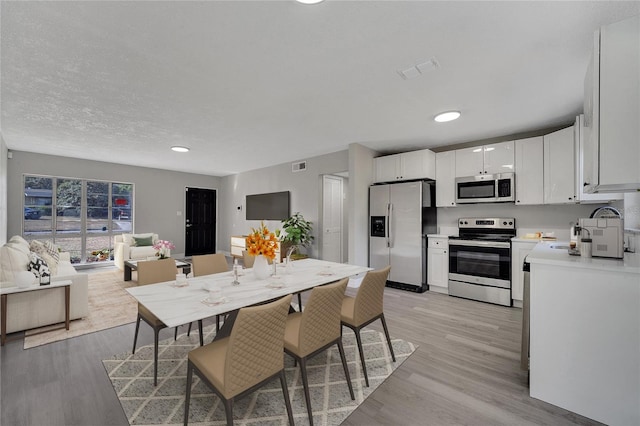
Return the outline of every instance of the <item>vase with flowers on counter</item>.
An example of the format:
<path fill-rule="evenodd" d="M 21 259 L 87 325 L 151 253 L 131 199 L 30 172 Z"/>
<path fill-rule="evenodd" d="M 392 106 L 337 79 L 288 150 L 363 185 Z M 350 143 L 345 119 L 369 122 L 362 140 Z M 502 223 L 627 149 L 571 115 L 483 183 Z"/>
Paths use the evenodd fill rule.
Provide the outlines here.
<path fill-rule="evenodd" d="M 253 272 L 256 278 L 260 280 L 268 278 L 270 274 L 268 259 L 273 261 L 275 257 L 278 244 L 278 240 L 277 233 L 271 232 L 262 222 L 259 228 L 252 228 L 251 233 L 247 236 L 245 241 L 246 245 L 246 249 L 250 255 L 255 257 L 253 268 Z"/>
<path fill-rule="evenodd" d="M 165 259 L 170 257 L 170 250 L 175 248 L 175 245 L 171 241 L 165 240 L 159 240 L 152 246 L 156 251 L 156 256 L 160 259 Z"/>

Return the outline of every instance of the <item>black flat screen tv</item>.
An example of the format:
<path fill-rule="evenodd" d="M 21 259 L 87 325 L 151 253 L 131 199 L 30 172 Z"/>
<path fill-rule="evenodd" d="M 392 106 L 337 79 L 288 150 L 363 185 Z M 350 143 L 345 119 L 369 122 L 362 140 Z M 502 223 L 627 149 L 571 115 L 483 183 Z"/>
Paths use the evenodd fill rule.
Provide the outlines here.
<path fill-rule="evenodd" d="M 260 194 L 246 195 L 246 220 L 284 220 L 290 217 L 290 195 L 289 191 Z"/>

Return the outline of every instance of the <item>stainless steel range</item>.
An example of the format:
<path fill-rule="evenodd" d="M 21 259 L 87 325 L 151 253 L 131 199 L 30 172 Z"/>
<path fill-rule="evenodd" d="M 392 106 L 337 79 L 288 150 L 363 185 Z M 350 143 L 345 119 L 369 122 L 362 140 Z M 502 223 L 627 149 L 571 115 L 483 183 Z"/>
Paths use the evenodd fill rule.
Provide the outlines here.
<path fill-rule="evenodd" d="M 458 220 L 459 237 L 450 237 L 449 244 L 449 295 L 507 306 L 512 306 L 511 289 L 511 239 L 516 235 L 515 218 L 462 218 Z"/>

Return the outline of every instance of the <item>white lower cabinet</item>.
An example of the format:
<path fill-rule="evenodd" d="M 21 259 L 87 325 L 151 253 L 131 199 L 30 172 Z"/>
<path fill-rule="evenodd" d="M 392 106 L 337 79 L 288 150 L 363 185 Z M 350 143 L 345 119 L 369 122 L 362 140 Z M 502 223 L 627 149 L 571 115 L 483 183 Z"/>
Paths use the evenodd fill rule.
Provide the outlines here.
<path fill-rule="evenodd" d="M 427 263 L 427 282 L 430 291 L 448 294 L 448 274 L 449 270 L 448 237 L 444 236 L 428 236 Z"/>
<path fill-rule="evenodd" d="M 511 255 L 512 262 L 511 266 L 512 268 L 512 276 L 511 280 L 513 305 L 518 307 L 522 307 L 524 279 L 523 264 L 525 258 L 534 248 L 538 241 L 537 239 L 532 241 L 512 241 L 512 257 Z"/>

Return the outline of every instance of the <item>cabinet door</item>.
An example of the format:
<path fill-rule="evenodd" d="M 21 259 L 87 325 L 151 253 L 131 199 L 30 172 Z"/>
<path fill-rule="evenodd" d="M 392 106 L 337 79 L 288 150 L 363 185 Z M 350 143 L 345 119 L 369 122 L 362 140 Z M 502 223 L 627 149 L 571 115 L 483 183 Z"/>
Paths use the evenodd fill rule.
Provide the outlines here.
<path fill-rule="evenodd" d="M 525 257 L 532 251 L 535 246 L 536 242 L 526 243 L 512 242 L 512 296 L 513 300 L 523 301 L 523 282 L 524 274 L 522 269 Z"/>
<path fill-rule="evenodd" d="M 457 151 L 447 151 L 436 153 L 435 158 L 436 165 L 435 169 L 436 187 L 436 207 L 448 207 L 455 206 L 455 174 Z"/>
<path fill-rule="evenodd" d="M 582 203 L 600 203 L 623 199 L 623 193 L 587 193 L 584 191 L 585 187 L 591 184 L 589 172 L 593 167 L 593 152 L 588 145 L 589 135 L 588 136 L 589 129 L 584 126 L 584 116 L 580 115 L 576 119 L 574 126 L 574 137 L 576 160 L 575 179 L 576 189 L 575 187 L 576 200 Z"/>
<path fill-rule="evenodd" d="M 427 282 L 429 286 L 433 286 L 447 288 L 448 286 L 448 249 L 428 249 L 427 255 L 428 259 Z"/>
<path fill-rule="evenodd" d="M 508 173 L 514 171 L 514 164 L 515 156 L 514 141 L 492 144 L 483 146 L 484 158 L 484 174 Z"/>
<path fill-rule="evenodd" d="M 400 171 L 398 176 L 400 180 L 408 180 L 425 178 L 425 168 L 424 157 L 421 151 L 414 151 L 400 154 Z"/>
<path fill-rule="evenodd" d="M 516 195 L 516 205 L 530 205 L 543 204 L 544 200 L 544 188 L 543 184 L 544 174 L 543 137 L 539 136 L 515 141 L 515 173 Z"/>
<path fill-rule="evenodd" d="M 468 177 L 483 174 L 484 170 L 483 147 L 479 146 L 475 147 L 467 148 L 456 150 L 455 161 L 455 177 Z"/>
<path fill-rule="evenodd" d="M 574 133 L 573 126 L 552 133 L 544 136 L 544 204 L 566 204 L 575 202 L 575 188 Z"/>
<path fill-rule="evenodd" d="M 599 125 L 599 185 L 624 185 L 629 188 L 640 188 L 640 130 L 638 122 L 640 114 L 640 15 L 636 17 L 602 27 L 600 34 Z"/>
<path fill-rule="evenodd" d="M 375 182 L 388 182 L 398 180 L 399 173 L 400 167 L 400 155 L 390 155 L 388 156 L 378 157 L 374 159 L 375 171 L 376 177 Z"/>

